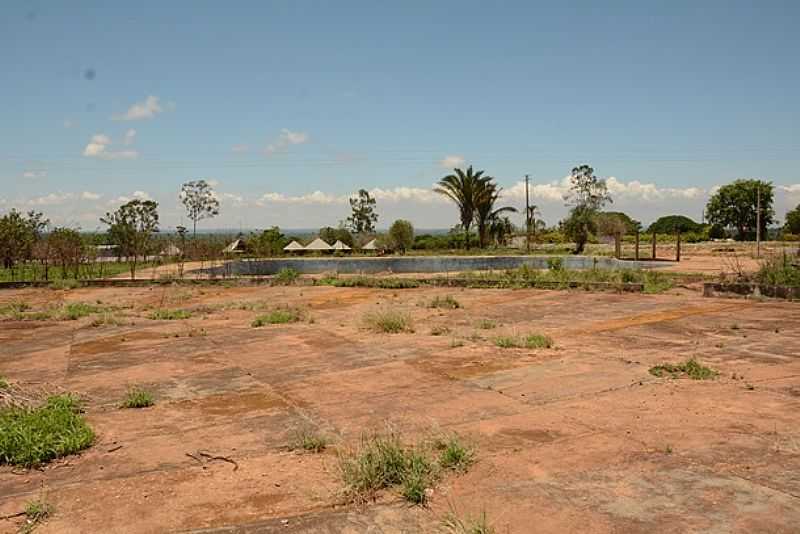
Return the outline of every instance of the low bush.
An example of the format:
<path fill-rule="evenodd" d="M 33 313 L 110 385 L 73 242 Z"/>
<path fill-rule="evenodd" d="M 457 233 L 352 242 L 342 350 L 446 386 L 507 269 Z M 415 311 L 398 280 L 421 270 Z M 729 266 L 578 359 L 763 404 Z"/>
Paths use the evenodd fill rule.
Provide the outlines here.
<path fill-rule="evenodd" d="M 461 308 L 461 304 L 451 295 L 448 295 L 443 297 L 437 296 L 431 300 L 428 304 L 428 308 L 447 309 L 456 309 Z"/>
<path fill-rule="evenodd" d="M 127 393 L 120 406 L 121 408 L 128 409 L 136 409 L 149 407 L 154 405 L 154 396 L 150 392 L 140 388 L 131 388 Z"/>
<path fill-rule="evenodd" d="M 420 283 L 415 280 L 400 278 L 379 278 L 358 276 L 360 277 L 353 277 L 344 278 L 334 277 L 323 277 L 316 282 L 320 285 L 328 285 L 336 287 L 365 287 L 387 289 L 397 289 L 418 288 Z"/>
<path fill-rule="evenodd" d="M 192 314 L 189 310 L 179 309 L 162 309 L 164 308 L 153 311 L 148 317 L 150 320 L 183 320 L 191 318 Z"/>
<path fill-rule="evenodd" d="M 392 310 L 385 310 L 383 311 L 376 311 L 368 313 L 364 316 L 364 322 L 367 328 L 375 332 L 382 333 L 394 333 L 413 332 L 412 321 L 408 314 Z"/>
<path fill-rule="evenodd" d="M 459 436 L 454 434 L 445 438 L 441 438 L 435 442 L 436 449 L 439 450 L 439 464 L 443 469 L 447 469 L 462 472 L 467 470 L 474 460 L 474 450 L 463 442 Z"/>
<path fill-rule="evenodd" d="M 659 377 L 664 377 L 668 376 L 672 378 L 678 378 L 682 376 L 686 376 L 694 380 L 703 380 L 712 379 L 718 376 L 718 372 L 703 365 L 692 358 L 683 363 L 675 364 L 664 363 L 653 367 L 649 369 L 650 374 Z"/>
<path fill-rule="evenodd" d="M 302 316 L 299 310 L 292 308 L 279 308 L 258 316 L 251 322 L 251 327 L 258 328 L 270 324 L 284 324 L 297 322 L 301 320 Z"/>
<path fill-rule="evenodd" d="M 552 348 L 553 344 L 553 340 L 549 336 L 538 334 L 531 334 L 524 336 L 502 336 L 495 338 L 495 345 L 501 348 L 525 348 L 529 349 Z"/>
<path fill-rule="evenodd" d="M 90 446 L 95 438 L 94 433 L 80 413 L 80 405 L 75 397 L 69 395 L 51 396 L 42 406 L 30 408 L 13 407 L 0 409 L 0 464 L 4 463 L 29 467 L 34 467 L 60 457 L 78 452 Z"/>
<path fill-rule="evenodd" d="M 292 268 L 283 268 L 278 271 L 273 280 L 276 285 L 290 285 L 294 283 L 299 276 L 299 272 Z"/>
<path fill-rule="evenodd" d="M 329 443 L 328 438 L 324 435 L 307 428 L 303 428 L 295 431 L 292 435 L 289 447 L 290 450 L 303 450 L 308 452 L 319 453 L 323 452 L 327 447 Z"/>

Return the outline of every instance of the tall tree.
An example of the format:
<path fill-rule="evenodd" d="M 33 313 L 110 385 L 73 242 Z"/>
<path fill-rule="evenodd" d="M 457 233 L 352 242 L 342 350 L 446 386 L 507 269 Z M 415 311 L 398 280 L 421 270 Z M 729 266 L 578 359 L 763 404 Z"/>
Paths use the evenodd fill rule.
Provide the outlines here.
<path fill-rule="evenodd" d="M 62 278 L 67 278 L 67 274 L 70 267 L 72 267 L 76 280 L 79 276 L 79 268 L 85 252 L 84 242 L 79 232 L 73 229 L 64 227 L 55 227 L 47 237 L 50 254 L 56 262 L 60 264 L 62 272 Z"/>
<path fill-rule="evenodd" d="M 785 227 L 788 232 L 794 234 L 800 234 L 800 203 L 794 210 L 792 210 L 787 212 L 786 217 Z"/>
<path fill-rule="evenodd" d="M 213 218 L 219 214 L 219 202 L 212 188 L 206 181 L 201 179 L 184 183 L 181 188 L 180 197 L 181 202 L 186 208 L 188 217 L 193 223 L 193 237 L 196 237 L 196 229 L 198 221 L 209 218 Z"/>
<path fill-rule="evenodd" d="M 608 192 L 605 180 L 599 178 L 594 175 L 594 169 L 588 165 L 580 165 L 572 169 L 570 178 L 571 182 L 570 190 L 565 197 L 566 204 L 571 207 L 570 215 L 562 222 L 562 227 L 567 236 L 571 238 L 576 244 L 575 254 L 582 253 L 590 234 L 595 233 L 597 229 L 596 215 L 606 203 L 613 202 Z"/>
<path fill-rule="evenodd" d="M 13 270 L 17 263 L 32 260 L 34 247 L 41 238 L 42 234 L 49 223 L 40 212 L 29 211 L 26 215 L 13 209 L 0 219 L 0 257 L 3 267 Z"/>
<path fill-rule="evenodd" d="M 126 256 L 130 264 L 131 278 L 135 279 L 137 260 L 140 255 L 146 257 L 150 247 L 153 234 L 158 232 L 159 217 L 157 210 L 158 204 L 154 201 L 144 201 L 136 199 L 121 206 L 114 212 L 109 212 L 99 220 L 109 226 L 108 233 L 110 240 L 119 247 L 120 254 Z"/>
<path fill-rule="evenodd" d="M 766 234 L 766 228 L 774 221 L 773 198 L 773 186 L 771 182 L 754 179 L 741 179 L 720 187 L 714 195 L 709 199 L 706 209 L 707 217 L 710 223 L 736 228 L 738 239 L 742 240 L 753 237 L 756 229 L 758 198 L 760 194 L 761 218 L 761 227 L 762 235 Z"/>
<path fill-rule="evenodd" d="M 376 201 L 366 189 L 360 189 L 356 197 L 351 197 L 349 201 L 351 208 L 351 214 L 346 220 L 346 224 L 352 233 L 359 235 L 373 233 L 375 232 L 375 226 L 378 220 L 378 215 L 375 213 Z"/>
<path fill-rule="evenodd" d="M 440 180 L 434 191 L 447 197 L 455 203 L 459 211 L 460 220 L 465 236 L 465 247 L 469 249 L 469 231 L 475 217 L 476 209 L 476 193 L 480 191 L 485 182 L 490 182 L 494 179 L 489 176 L 483 176 L 484 171 L 474 172 L 471 165 L 466 171 L 458 168 L 454 169 L 454 173 L 446 176 Z"/>
<path fill-rule="evenodd" d="M 516 208 L 509 206 L 495 208 L 495 205 L 501 194 L 502 188 L 492 181 L 488 180 L 479 182 L 478 186 L 475 192 L 475 219 L 478 231 L 479 245 L 480 248 L 485 247 L 488 235 L 489 226 L 493 221 L 498 219 L 502 213 L 513 212 L 517 212 Z"/>
<path fill-rule="evenodd" d="M 406 220 L 401 219 L 395 221 L 390 227 L 388 231 L 387 238 L 389 244 L 392 249 L 403 253 L 413 245 L 414 241 L 414 229 L 412 224 Z"/>
<path fill-rule="evenodd" d="M 702 230 L 702 226 L 687 216 L 679 215 L 670 215 L 660 217 L 649 226 L 648 233 L 672 234 L 679 232 L 698 232 Z"/>

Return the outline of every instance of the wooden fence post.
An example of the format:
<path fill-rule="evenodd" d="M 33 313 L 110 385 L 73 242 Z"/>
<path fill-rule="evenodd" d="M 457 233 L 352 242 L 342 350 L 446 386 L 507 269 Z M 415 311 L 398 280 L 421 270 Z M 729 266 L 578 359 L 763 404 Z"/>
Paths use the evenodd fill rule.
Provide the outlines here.
<path fill-rule="evenodd" d="M 637 229 L 635 236 L 635 260 L 638 262 L 639 258 L 640 234 L 638 230 Z"/>
<path fill-rule="evenodd" d="M 681 253 L 681 232 L 679 231 L 677 232 L 676 245 L 676 261 L 680 263 Z"/>
<path fill-rule="evenodd" d="M 652 251 L 651 256 L 652 260 L 656 260 L 656 234 L 654 231 L 652 234 Z"/>

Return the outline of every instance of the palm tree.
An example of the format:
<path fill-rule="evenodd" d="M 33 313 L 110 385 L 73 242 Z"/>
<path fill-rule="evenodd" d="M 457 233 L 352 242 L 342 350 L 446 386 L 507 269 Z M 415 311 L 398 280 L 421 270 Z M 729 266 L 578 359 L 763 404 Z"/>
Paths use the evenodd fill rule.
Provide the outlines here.
<path fill-rule="evenodd" d="M 484 183 L 492 181 L 491 177 L 483 176 L 484 171 L 473 172 L 472 165 L 466 171 L 456 168 L 453 174 L 446 176 L 440 180 L 434 191 L 451 199 L 458 207 L 460 214 L 460 220 L 465 233 L 465 246 L 469 249 L 469 231 L 475 217 L 476 209 L 476 193 L 481 190 Z"/>
<path fill-rule="evenodd" d="M 495 204 L 501 194 L 502 188 L 492 181 L 481 182 L 475 196 L 475 217 L 478 228 L 479 244 L 482 249 L 486 244 L 486 239 L 488 232 L 489 226 L 493 221 L 497 220 L 502 213 L 511 212 L 517 212 L 516 208 L 510 206 L 506 206 L 495 209 Z"/>

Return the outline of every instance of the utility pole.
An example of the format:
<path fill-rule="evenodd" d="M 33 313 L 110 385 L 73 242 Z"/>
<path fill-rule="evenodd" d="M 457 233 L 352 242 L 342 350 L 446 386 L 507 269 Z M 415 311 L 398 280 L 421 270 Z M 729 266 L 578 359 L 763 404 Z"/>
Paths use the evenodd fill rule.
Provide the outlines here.
<path fill-rule="evenodd" d="M 761 229 L 761 212 L 760 189 L 760 182 L 758 182 L 757 187 L 757 200 L 756 221 L 757 225 L 756 232 L 756 258 L 760 258 L 760 251 Z"/>
<path fill-rule="evenodd" d="M 525 178 L 526 206 L 526 249 L 529 254 L 530 252 L 530 245 L 531 223 L 531 218 L 529 198 L 529 177 L 526 173 Z"/>

